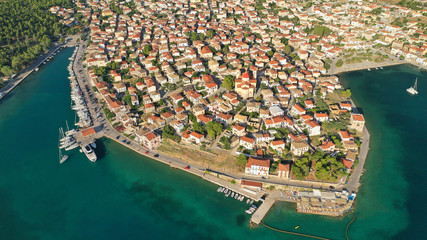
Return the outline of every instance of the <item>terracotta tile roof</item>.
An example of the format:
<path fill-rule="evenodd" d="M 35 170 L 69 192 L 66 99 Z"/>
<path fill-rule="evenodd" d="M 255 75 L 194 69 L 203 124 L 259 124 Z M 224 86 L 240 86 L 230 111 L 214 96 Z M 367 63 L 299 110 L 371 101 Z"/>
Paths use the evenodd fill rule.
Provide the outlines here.
<path fill-rule="evenodd" d="M 246 167 L 250 167 L 254 165 L 256 166 L 265 167 L 269 168 L 270 166 L 270 162 L 271 161 L 262 159 L 258 159 L 251 157 L 249 157 L 248 162 L 246 165 Z"/>
<path fill-rule="evenodd" d="M 96 132 L 94 128 L 90 128 L 88 129 L 87 129 L 81 132 L 83 136 L 88 136 L 92 134 L 95 134 Z"/>

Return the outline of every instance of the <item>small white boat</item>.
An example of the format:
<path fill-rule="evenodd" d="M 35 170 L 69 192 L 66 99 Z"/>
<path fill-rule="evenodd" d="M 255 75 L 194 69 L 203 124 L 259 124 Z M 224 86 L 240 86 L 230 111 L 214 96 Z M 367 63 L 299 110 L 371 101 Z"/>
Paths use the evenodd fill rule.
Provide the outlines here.
<path fill-rule="evenodd" d="M 241 196 L 239 200 L 242 202 L 244 200 L 244 196 Z"/>
<path fill-rule="evenodd" d="M 371 69 L 369 68 L 366 70 L 371 71 Z"/>
<path fill-rule="evenodd" d="M 231 195 L 232 199 L 234 196 L 234 192 L 232 192 Z"/>
<path fill-rule="evenodd" d="M 417 95 L 418 94 L 417 87 L 417 77 L 414 85 L 414 86 L 411 87 L 406 90 L 407 92 L 413 95 Z"/>
<path fill-rule="evenodd" d="M 245 211 L 246 213 L 250 215 L 254 213 L 248 209 L 248 210 Z"/>
<path fill-rule="evenodd" d="M 39 69 L 40 68 L 36 68 L 35 71 L 38 71 Z"/>
<path fill-rule="evenodd" d="M 234 198 L 237 199 L 239 196 L 240 195 L 236 193 Z"/>
<path fill-rule="evenodd" d="M 384 68 L 382 67 L 378 67 L 382 70 Z"/>
<path fill-rule="evenodd" d="M 220 186 L 217 190 L 217 192 L 220 192 L 221 191 L 221 187 Z"/>
<path fill-rule="evenodd" d="M 250 201 L 249 197 L 246 202 L 248 205 Z"/>

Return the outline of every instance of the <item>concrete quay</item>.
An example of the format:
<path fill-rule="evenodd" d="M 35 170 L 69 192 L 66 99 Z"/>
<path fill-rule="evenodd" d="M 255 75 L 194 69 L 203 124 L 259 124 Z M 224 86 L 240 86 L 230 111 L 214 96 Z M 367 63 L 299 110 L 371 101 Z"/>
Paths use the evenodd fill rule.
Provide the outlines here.
<path fill-rule="evenodd" d="M 251 221 L 251 224 L 259 225 L 275 202 L 275 200 L 269 195 L 265 200 L 254 213 L 251 218 L 250 223 Z"/>

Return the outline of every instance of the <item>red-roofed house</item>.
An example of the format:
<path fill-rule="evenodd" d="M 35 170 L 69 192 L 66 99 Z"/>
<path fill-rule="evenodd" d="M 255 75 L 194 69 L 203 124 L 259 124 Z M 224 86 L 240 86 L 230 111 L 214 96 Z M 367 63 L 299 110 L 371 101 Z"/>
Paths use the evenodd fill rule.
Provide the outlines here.
<path fill-rule="evenodd" d="M 143 135 L 141 139 L 144 146 L 145 146 L 149 149 L 155 149 L 159 147 L 161 143 L 161 139 L 160 135 L 157 135 L 153 132 L 151 132 L 144 135 Z"/>
<path fill-rule="evenodd" d="M 262 183 L 260 182 L 255 182 L 246 180 L 242 180 L 241 183 L 241 187 L 242 189 L 252 193 L 255 194 L 256 194 L 256 191 L 260 191 L 262 188 Z"/>
<path fill-rule="evenodd" d="M 364 118 L 362 114 L 356 114 L 352 113 L 350 119 L 350 128 L 354 129 L 359 132 L 362 132 L 365 124 L 365 122 Z"/>
<path fill-rule="evenodd" d="M 328 121 L 329 117 L 328 119 L 328 114 L 326 113 L 320 113 L 316 112 L 314 115 L 315 120 L 319 121 L 320 122 Z"/>
<path fill-rule="evenodd" d="M 298 104 L 296 104 L 292 106 L 290 113 L 292 115 L 299 115 L 306 114 L 306 112 L 304 108 L 300 105 Z"/>
<path fill-rule="evenodd" d="M 241 125 L 237 124 L 236 123 L 233 127 L 232 125 L 232 133 L 235 135 L 240 137 L 245 135 L 246 134 L 245 127 Z"/>
<path fill-rule="evenodd" d="M 281 178 L 289 178 L 290 168 L 290 164 L 283 164 L 279 163 L 278 168 L 278 176 Z"/>
<path fill-rule="evenodd" d="M 240 138 L 240 145 L 245 147 L 247 149 L 254 149 L 255 144 L 255 140 L 254 138 L 250 138 L 246 136 L 244 136 Z"/>
<path fill-rule="evenodd" d="M 248 162 L 245 167 L 245 173 L 254 175 L 268 177 L 269 174 L 270 162 L 269 160 L 259 159 L 251 157 L 249 157 Z"/>
<path fill-rule="evenodd" d="M 93 128 L 89 128 L 87 129 L 82 131 L 81 134 L 85 137 L 96 133 L 95 129 Z"/>
<path fill-rule="evenodd" d="M 308 121 L 306 125 L 307 127 L 308 133 L 309 131 L 309 136 L 313 136 L 320 135 L 321 133 L 321 128 L 320 126 L 316 121 L 312 120 L 313 121 Z"/>
<path fill-rule="evenodd" d="M 331 141 L 324 141 L 318 148 L 325 152 L 333 152 L 335 149 L 335 144 Z"/>
<path fill-rule="evenodd" d="M 353 134 L 349 134 L 349 132 L 344 130 L 340 130 L 339 133 L 338 133 L 342 141 L 347 141 L 354 140 L 354 138 Z"/>
<path fill-rule="evenodd" d="M 350 160 L 343 158 L 342 157 L 341 161 L 346 168 L 348 173 L 349 172 L 350 172 L 354 162 Z"/>
<path fill-rule="evenodd" d="M 286 145 L 284 140 L 274 140 L 276 141 L 272 141 L 269 143 L 269 147 L 270 147 L 274 150 L 276 150 L 278 154 L 281 154 L 285 148 Z"/>

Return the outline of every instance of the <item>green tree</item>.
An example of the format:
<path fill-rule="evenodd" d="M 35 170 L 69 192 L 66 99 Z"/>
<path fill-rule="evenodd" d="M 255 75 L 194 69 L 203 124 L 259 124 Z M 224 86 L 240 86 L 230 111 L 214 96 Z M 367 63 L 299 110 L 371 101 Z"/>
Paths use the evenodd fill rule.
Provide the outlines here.
<path fill-rule="evenodd" d="M 289 45 L 285 45 L 284 50 L 283 48 L 283 53 L 287 54 L 285 55 L 290 55 L 292 52 L 293 51 L 291 46 Z"/>
<path fill-rule="evenodd" d="M 229 75 L 227 75 L 227 77 L 226 75 L 222 84 L 223 87 L 230 91 L 233 89 L 234 89 L 235 81 L 233 76 Z"/>
<path fill-rule="evenodd" d="M 340 59 L 336 62 L 335 66 L 337 67 L 341 67 L 343 65 L 343 61 Z"/>
<path fill-rule="evenodd" d="M 346 98 L 350 98 L 351 96 L 351 90 L 349 89 L 346 90 L 341 92 L 342 96 Z"/>
<path fill-rule="evenodd" d="M 145 47 L 144 45 L 143 52 L 147 57 L 150 53 L 150 51 L 152 51 L 151 45 L 146 45 Z"/>
<path fill-rule="evenodd" d="M 206 38 L 207 37 L 210 39 L 212 39 L 214 35 L 214 32 L 212 30 L 208 30 L 206 34 Z"/>
<path fill-rule="evenodd" d="M 242 167 L 243 167 L 247 164 L 248 160 L 248 159 L 244 154 L 240 154 L 237 158 L 237 164 Z"/>
<path fill-rule="evenodd" d="M 4 75 L 9 76 L 10 76 L 14 73 L 12 68 L 9 66 L 2 66 L 1 69 L 1 71 Z"/>
<path fill-rule="evenodd" d="M 223 128 L 222 124 L 215 121 L 212 121 L 206 124 L 207 133 L 211 139 L 215 139 L 216 137 L 216 136 L 220 135 L 223 129 Z"/>
<path fill-rule="evenodd" d="M 206 130 L 205 126 L 201 123 L 200 122 L 196 122 L 194 123 L 193 124 L 193 128 L 192 126 L 193 131 L 197 132 L 201 134 L 205 135 L 206 131 Z"/>
<path fill-rule="evenodd" d="M 175 129 L 169 125 L 167 125 L 163 127 L 162 132 L 162 138 L 166 138 L 171 139 L 174 141 L 178 142 L 180 141 L 180 137 L 177 135 L 176 134 Z"/>

